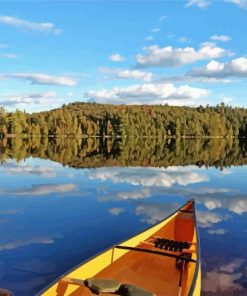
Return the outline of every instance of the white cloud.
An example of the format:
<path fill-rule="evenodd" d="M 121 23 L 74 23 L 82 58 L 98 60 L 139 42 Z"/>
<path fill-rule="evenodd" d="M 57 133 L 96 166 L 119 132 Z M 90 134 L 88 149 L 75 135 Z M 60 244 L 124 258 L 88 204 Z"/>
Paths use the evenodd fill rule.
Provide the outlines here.
<path fill-rule="evenodd" d="M 206 175 L 197 173 L 185 168 L 180 167 L 160 168 L 142 168 L 138 167 L 128 168 L 122 168 L 114 167 L 112 168 L 99 168 L 92 170 L 88 171 L 88 177 L 91 179 L 95 179 L 103 181 L 110 180 L 114 183 L 125 183 L 137 186 L 140 185 L 148 187 L 164 187 L 168 188 L 176 184 L 183 186 L 208 181 L 208 177 Z M 140 199 L 149 195 L 149 191 L 142 191 L 138 194 Z M 126 198 L 132 196 L 126 193 L 125 195 Z M 132 197 L 137 197 L 136 193 L 134 193 Z"/>
<path fill-rule="evenodd" d="M 232 38 L 226 35 L 212 35 L 210 39 L 214 41 L 219 41 L 226 42 L 231 40 Z"/>
<path fill-rule="evenodd" d="M 209 232 L 208 233 L 212 235 L 223 235 L 227 233 L 229 231 L 225 229 L 211 229 L 207 231 Z"/>
<path fill-rule="evenodd" d="M 122 62 L 126 60 L 127 59 L 118 53 L 114 53 L 116 54 L 112 54 L 109 58 L 111 61 L 116 62 Z"/>
<path fill-rule="evenodd" d="M 1 105 L 6 107 L 11 106 L 17 106 L 35 104 L 49 104 L 53 103 L 57 101 L 57 95 L 56 93 L 51 91 L 51 92 L 40 93 L 12 94 L 5 95 L 1 95 L 0 102 Z"/>
<path fill-rule="evenodd" d="M 109 210 L 109 211 L 112 215 L 117 216 L 125 211 L 123 208 L 112 208 L 110 209 Z"/>
<path fill-rule="evenodd" d="M 221 57 L 229 53 L 226 50 L 220 47 L 216 46 L 216 44 L 211 42 L 206 42 L 201 44 L 200 48 L 197 51 L 194 47 L 176 48 L 171 47 L 173 46 L 169 46 L 161 48 L 157 45 L 153 45 L 146 48 L 146 54 L 138 54 L 136 58 L 137 62 L 137 66 L 142 68 L 147 67 L 176 67 L 196 62 L 202 60 L 213 59 Z"/>
<path fill-rule="evenodd" d="M 177 208 L 180 206 L 176 203 L 172 204 L 157 204 L 145 203 L 141 203 L 136 207 L 135 214 L 138 216 L 143 216 L 142 221 L 143 222 L 150 224 L 154 224 L 160 221 L 170 214 L 177 210 Z"/>
<path fill-rule="evenodd" d="M 188 0 L 188 1 L 185 6 L 187 7 L 196 6 L 201 9 L 204 9 L 208 7 L 211 3 L 211 1 L 207 0 Z"/>
<path fill-rule="evenodd" d="M 142 71 L 138 70 L 132 70 L 116 69 L 112 69 L 104 67 L 103 68 L 99 68 L 98 72 L 108 75 L 113 76 L 113 78 L 128 79 L 142 80 L 146 82 L 152 81 L 153 75 L 151 72 Z"/>
<path fill-rule="evenodd" d="M 26 175 L 33 175 L 40 176 L 48 178 L 51 178 L 56 176 L 56 173 L 53 168 L 46 166 L 32 165 L 34 166 L 24 163 L 22 164 L 8 163 L 2 166 L 4 174 L 11 175 L 19 175 L 17 174 Z"/>
<path fill-rule="evenodd" d="M 8 250 L 12 250 L 21 247 L 23 247 L 35 244 L 52 244 L 56 241 L 53 240 L 55 239 L 51 237 L 41 237 L 37 238 L 32 238 L 28 239 L 18 240 L 11 242 L 4 243 L 0 244 L 0 251 Z"/>
<path fill-rule="evenodd" d="M 215 196 L 212 192 L 212 197 L 207 194 L 203 195 L 203 193 L 198 195 L 197 197 L 198 201 L 201 201 L 207 209 L 211 211 L 217 209 L 223 208 L 228 210 L 236 214 L 241 215 L 247 212 L 247 197 L 245 196 L 236 196 L 236 194 L 226 195 L 223 191 L 221 192 L 215 193 Z"/>
<path fill-rule="evenodd" d="M 180 37 L 179 36 L 178 41 L 182 43 L 188 42 L 188 38 L 184 37 Z"/>
<path fill-rule="evenodd" d="M 155 38 L 151 35 L 148 35 L 145 39 L 145 40 L 150 41 L 151 41 Z"/>
<path fill-rule="evenodd" d="M 84 97 L 97 102 L 101 103 L 132 104 L 166 104 L 170 100 L 184 100 L 188 101 L 198 99 L 205 97 L 209 94 L 209 90 L 198 88 L 194 88 L 187 85 L 178 86 L 178 87 L 171 83 L 159 83 L 155 84 L 149 83 L 147 84 L 138 84 L 130 86 L 124 87 L 115 87 L 110 90 L 105 89 L 101 90 L 93 90 L 88 92 L 84 94 Z"/>
<path fill-rule="evenodd" d="M 169 18 L 165 15 L 163 15 L 159 17 L 159 21 L 163 21 L 168 19 Z"/>
<path fill-rule="evenodd" d="M 227 264 L 221 266 L 220 269 L 221 271 L 229 273 L 233 273 L 238 270 L 240 266 L 244 263 L 245 263 L 246 260 L 242 258 L 235 258 L 234 260 Z"/>
<path fill-rule="evenodd" d="M 21 73 L 19 74 L 6 74 L 1 76 L 4 78 L 9 79 L 26 80 L 31 82 L 31 84 L 47 85 L 66 86 L 75 86 L 77 83 L 77 81 L 71 78 L 62 76 L 55 76 L 39 73 Z"/>
<path fill-rule="evenodd" d="M 152 80 L 153 74 L 150 72 L 146 72 L 138 70 L 120 70 L 122 71 L 118 71 L 116 75 L 118 78 L 133 79 L 139 79 L 144 81 L 147 82 Z"/>
<path fill-rule="evenodd" d="M 204 211 L 197 211 L 197 219 L 199 223 L 199 226 L 203 228 L 207 228 L 211 227 L 215 224 L 220 223 L 222 221 L 227 219 L 227 217 L 224 217 L 217 213 Z"/>
<path fill-rule="evenodd" d="M 126 200 L 130 199 L 134 200 L 146 198 L 151 196 L 151 194 L 150 190 L 144 188 L 143 190 L 138 190 L 125 192 L 121 192 L 117 193 L 117 195 L 116 199 L 121 200 Z"/>
<path fill-rule="evenodd" d="M 247 9 L 247 0 L 225 0 L 225 2 L 232 3 L 240 7 L 240 8 Z"/>
<path fill-rule="evenodd" d="M 203 280 L 203 290 L 205 293 L 209 292 L 210 294 L 221 295 L 227 295 L 230 289 L 234 295 L 244 295 L 239 291 L 242 290 L 242 286 L 235 281 L 239 280 L 242 276 L 242 274 L 240 273 L 227 274 L 222 272 L 212 271 L 208 272 L 206 272 L 204 277 Z M 222 294 L 225 293 L 227 294 Z"/>
<path fill-rule="evenodd" d="M 19 57 L 15 54 L 11 53 L 0 53 L 0 58 L 17 59 L 15 58 Z"/>
<path fill-rule="evenodd" d="M 232 200 L 231 199 L 228 205 L 229 206 L 229 210 L 239 215 L 240 215 L 247 212 L 247 198 L 241 198 L 243 199 L 237 198 L 236 197 L 236 201 L 233 197 Z M 227 206 L 227 204 L 224 205 Z"/>
<path fill-rule="evenodd" d="M 160 32 L 160 28 L 155 28 L 151 30 L 152 33 L 156 33 Z"/>
<path fill-rule="evenodd" d="M 74 95 L 74 93 L 72 92 L 68 92 L 67 95 L 67 97 L 73 97 Z"/>
<path fill-rule="evenodd" d="M 231 190 L 226 188 L 215 188 L 207 187 L 203 187 L 201 188 L 196 190 L 195 193 L 197 192 L 201 194 L 214 194 L 223 193 L 227 193 L 231 192 Z"/>
<path fill-rule="evenodd" d="M 208 63 L 205 67 L 199 68 L 194 69 L 187 74 L 198 77 L 217 78 L 224 78 L 233 76 L 238 77 L 247 77 L 247 58 L 243 57 L 239 57 L 241 58 L 233 59 L 232 61 L 225 63 L 221 63 L 217 61 L 213 60 Z"/>
<path fill-rule="evenodd" d="M 32 30 L 32 31 L 49 32 L 55 34 L 59 34 L 63 31 L 61 30 L 56 28 L 54 24 L 52 23 L 39 23 L 33 22 L 10 16 L 0 16 L 0 23 L 6 24 L 7 25 L 12 26 L 23 29 Z"/>
<path fill-rule="evenodd" d="M 221 101 L 222 99 L 222 103 L 223 101 L 226 105 L 227 104 L 233 101 L 234 99 L 232 97 L 226 96 L 222 96 Z M 225 173 L 222 173 L 223 176 Z"/>
<path fill-rule="evenodd" d="M 1 193 L 3 194 L 7 193 L 16 195 L 25 196 L 39 196 L 51 194 L 56 193 L 64 193 L 68 192 L 73 191 L 77 188 L 75 184 L 43 184 L 39 185 L 33 185 L 29 188 L 25 189 L 2 190 L 0 191 L 0 195 Z"/>

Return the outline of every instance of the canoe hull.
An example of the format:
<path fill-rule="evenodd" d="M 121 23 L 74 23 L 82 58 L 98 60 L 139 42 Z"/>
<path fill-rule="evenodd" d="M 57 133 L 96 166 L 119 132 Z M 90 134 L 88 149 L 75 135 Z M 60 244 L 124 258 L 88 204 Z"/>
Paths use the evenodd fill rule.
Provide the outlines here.
<path fill-rule="evenodd" d="M 139 253 L 132 254 L 132 251 L 114 248 L 111 248 L 84 263 L 81 264 L 68 273 L 67 272 L 66 277 L 78 279 L 84 279 L 94 277 L 100 277 L 107 278 L 107 275 L 114 276 L 113 278 L 129 280 L 129 279 L 122 275 L 120 277 L 121 271 L 119 262 L 125 263 L 124 259 L 128 257 L 128 263 L 138 259 Z M 136 247 L 142 242 L 146 241 L 155 234 L 159 234 L 160 231 L 165 229 L 165 235 L 168 237 L 172 237 L 176 232 L 181 232 L 180 225 L 183 221 L 178 219 L 178 215 L 186 216 L 186 213 L 180 213 L 179 210 L 190 209 L 191 205 L 187 202 L 184 206 L 159 223 L 129 239 L 118 245 L 120 246 Z M 200 256 L 198 232 L 196 222 L 193 226 L 188 223 L 189 218 L 187 222 L 188 227 L 193 228 L 193 234 L 191 238 L 192 243 L 196 244 L 197 246 L 196 252 L 192 253 L 192 258 L 198 261 L 197 263 L 189 263 L 187 269 L 186 282 L 190 278 L 192 278 L 190 285 L 184 284 L 182 295 L 199 296 L 201 288 L 201 279 Z M 93 295 L 86 288 L 75 285 L 69 285 L 61 281 L 66 275 L 62 275 L 59 279 L 54 282 L 50 287 L 39 293 L 35 296 L 66 296 Z M 174 259 L 168 259 L 155 256 L 149 255 L 145 255 L 145 261 L 149 260 L 151 262 L 148 268 L 149 272 L 155 273 L 155 265 L 158 269 L 159 264 L 164 260 L 165 264 L 174 264 Z M 163 288 L 161 286 L 161 291 L 157 290 L 156 293 L 157 296 L 170 295 L 177 295 L 176 291 L 172 287 L 170 288 L 171 294 L 164 294 L 161 292 Z M 140 277 L 139 279 L 133 275 L 134 284 L 142 283 Z M 174 269 L 174 277 L 176 277 L 176 282 L 178 277 L 179 272 Z M 118 269 L 118 273 L 111 273 L 113 268 Z M 141 274 L 144 280 L 146 274 L 145 272 Z M 138 262 L 142 264 L 143 260 Z M 133 266 L 138 264 L 134 262 Z M 157 278 L 157 285 L 159 283 Z M 180 235 L 179 233 L 175 235 Z"/>

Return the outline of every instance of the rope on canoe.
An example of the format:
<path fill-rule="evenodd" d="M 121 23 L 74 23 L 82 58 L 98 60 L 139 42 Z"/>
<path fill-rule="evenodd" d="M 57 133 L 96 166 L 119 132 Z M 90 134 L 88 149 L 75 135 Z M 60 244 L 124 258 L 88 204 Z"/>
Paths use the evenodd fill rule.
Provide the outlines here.
<path fill-rule="evenodd" d="M 154 246 L 157 248 L 165 250 L 173 251 L 178 252 L 182 252 L 183 249 L 188 249 L 191 247 L 191 243 L 184 241 L 179 241 L 171 240 L 164 238 L 156 238 L 154 241 Z"/>

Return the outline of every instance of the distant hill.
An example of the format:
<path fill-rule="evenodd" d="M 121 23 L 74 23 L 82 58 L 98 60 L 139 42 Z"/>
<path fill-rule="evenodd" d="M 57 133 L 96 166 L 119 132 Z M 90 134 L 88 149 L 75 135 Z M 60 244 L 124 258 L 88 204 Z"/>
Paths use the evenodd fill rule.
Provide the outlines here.
<path fill-rule="evenodd" d="M 18 110 L 14 112 L 6 112 L 4 108 L 0 108 L 0 137 L 21 135 L 22 136 L 29 136 L 76 137 L 151 137 L 165 138 L 166 137 L 247 137 L 247 109 L 230 107 L 223 104 L 212 107 L 208 106 L 204 107 L 179 107 L 164 105 L 135 105 L 130 106 L 124 105 L 113 105 L 75 102 L 50 111 L 29 114 Z"/>

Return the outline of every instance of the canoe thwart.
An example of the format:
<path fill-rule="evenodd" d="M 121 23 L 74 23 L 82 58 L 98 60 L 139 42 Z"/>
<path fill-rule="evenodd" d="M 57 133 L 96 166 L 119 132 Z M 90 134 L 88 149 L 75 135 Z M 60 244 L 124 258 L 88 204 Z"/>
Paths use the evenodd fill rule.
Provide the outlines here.
<path fill-rule="evenodd" d="M 177 255 L 170 253 L 159 251 L 147 249 L 135 247 L 122 246 L 118 245 L 114 247 L 118 249 L 120 249 L 134 251 L 144 252 L 147 253 L 159 255 L 174 258 L 179 258 L 187 262 L 191 262 L 196 263 L 199 261 L 192 259 L 183 257 L 182 255 Z"/>

